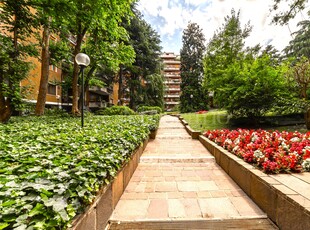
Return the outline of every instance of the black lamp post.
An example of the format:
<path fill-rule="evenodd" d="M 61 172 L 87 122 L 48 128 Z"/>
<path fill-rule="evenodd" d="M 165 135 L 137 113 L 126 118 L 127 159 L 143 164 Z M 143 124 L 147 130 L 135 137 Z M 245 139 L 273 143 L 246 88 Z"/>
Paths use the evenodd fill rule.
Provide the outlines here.
<path fill-rule="evenodd" d="M 90 60 L 89 56 L 83 53 L 79 53 L 75 56 L 75 60 L 76 62 L 80 67 L 82 74 L 82 92 L 81 99 L 82 103 L 81 120 L 81 127 L 85 126 L 84 125 L 84 68 L 88 66 L 90 64 Z"/>
<path fill-rule="evenodd" d="M 193 94 L 191 94 L 190 97 L 191 108 L 193 109 L 193 104 L 192 100 L 193 98 Z"/>

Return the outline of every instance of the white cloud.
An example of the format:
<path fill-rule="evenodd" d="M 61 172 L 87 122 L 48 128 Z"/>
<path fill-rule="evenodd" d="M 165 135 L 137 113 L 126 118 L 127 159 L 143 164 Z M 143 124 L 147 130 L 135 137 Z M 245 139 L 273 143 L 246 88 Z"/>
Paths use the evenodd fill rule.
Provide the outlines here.
<path fill-rule="evenodd" d="M 198 23 L 203 30 L 207 41 L 212 37 L 215 31 L 221 27 L 224 21 L 224 17 L 230 14 L 232 7 L 236 11 L 240 10 L 240 19 L 242 27 L 249 21 L 253 28 L 250 36 L 246 42 L 246 45 L 253 46 L 259 43 L 263 45 L 269 42 L 281 51 L 286 46 L 291 39 L 290 30 L 295 32 L 297 22 L 303 19 L 303 14 L 298 14 L 296 19 L 292 20 L 288 26 L 271 25 L 272 16 L 269 11 L 274 0 L 208 0 L 210 1 L 202 0 L 140 0 L 138 8 L 145 15 L 145 19 L 157 30 L 161 37 L 163 43 L 164 51 L 171 51 L 178 52 L 182 45 L 182 31 L 186 28 L 189 21 Z M 165 24 L 158 26 L 156 20 L 157 16 L 165 18 Z M 287 4 L 283 4 L 282 8 L 288 8 Z M 150 21 L 152 18 L 152 24 Z"/>

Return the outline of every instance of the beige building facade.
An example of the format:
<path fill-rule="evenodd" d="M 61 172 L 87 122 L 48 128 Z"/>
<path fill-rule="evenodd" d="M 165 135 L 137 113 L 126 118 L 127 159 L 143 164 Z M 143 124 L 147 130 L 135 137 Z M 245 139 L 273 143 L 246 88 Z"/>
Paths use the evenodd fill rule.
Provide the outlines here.
<path fill-rule="evenodd" d="M 180 86 L 181 82 L 180 67 L 180 56 L 175 54 L 172 52 L 166 52 L 161 55 L 162 62 L 163 61 L 163 65 L 164 86 L 165 84 L 164 93 L 164 107 L 166 111 L 171 111 L 176 108 L 175 107 L 179 105 L 181 91 Z"/>

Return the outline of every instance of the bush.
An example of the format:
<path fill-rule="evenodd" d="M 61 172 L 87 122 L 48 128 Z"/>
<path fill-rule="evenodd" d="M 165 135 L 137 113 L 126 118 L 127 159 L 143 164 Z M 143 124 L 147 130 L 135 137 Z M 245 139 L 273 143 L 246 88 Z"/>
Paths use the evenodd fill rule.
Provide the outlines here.
<path fill-rule="evenodd" d="M 70 117 L 66 118 L 53 116 L 46 116 L 12 117 L 7 125 L 0 125 L 0 229 L 66 229 L 75 216 L 85 211 L 86 207 L 92 203 L 101 187 L 111 182 L 124 163 L 129 161 L 134 151 L 148 136 L 151 130 L 158 128 L 159 115 L 151 116 L 117 116 L 111 117 L 89 116 L 85 118 L 85 127 L 81 128 L 79 119 Z"/>
<path fill-rule="evenodd" d="M 133 110 L 126 106 L 111 106 L 113 107 L 108 107 L 104 109 L 102 109 L 96 112 L 97 115 L 106 115 L 110 116 L 115 115 L 134 115 L 136 114 Z"/>
<path fill-rule="evenodd" d="M 140 106 L 137 110 L 138 113 L 147 114 L 158 114 L 162 113 L 162 108 L 161 108 L 157 106 Z"/>
<path fill-rule="evenodd" d="M 45 108 L 44 113 L 45 116 L 54 116 L 65 117 L 69 117 L 70 115 L 67 111 L 57 108 Z M 85 112 L 84 114 L 86 114 Z"/>

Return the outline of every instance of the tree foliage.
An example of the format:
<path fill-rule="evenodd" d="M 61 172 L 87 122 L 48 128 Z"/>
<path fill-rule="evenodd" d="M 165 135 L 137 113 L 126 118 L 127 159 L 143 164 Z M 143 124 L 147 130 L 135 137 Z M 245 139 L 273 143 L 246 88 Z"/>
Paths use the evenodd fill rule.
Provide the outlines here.
<path fill-rule="evenodd" d="M 245 25 L 244 29 L 241 29 L 240 20 L 240 12 L 236 12 L 232 9 L 231 15 L 225 17 L 225 21 L 223 25 L 212 38 L 207 47 L 207 52 L 204 61 L 204 86 L 209 90 L 214 92 L 216 105 L 226 108 L 228 112 L 236 117 L 248 117 L 255 118 L 262 115 L 272 107 L 285 92 L 284 81 L 284 67 L 279 65 L 279 57 L 277 52 L 273 47 L 267 46 L 263 51 L 260 45 L 244 48 L 244 41 L 249 35 L 252 28 L 249 24 Z"/>
<path fill-rule="evenodd" d="M 68 43 L 68 39 L 63 35 L 63 26 L 66 22 L 66 13 L 70 7 L 70 2 L 67 0 L 32 0 L 33 4 L 32 6 L 35 11 L 36 16 L 38 23 L 38 27 L 42 29 L 42 36 L 37 35 L 39 43 L 41 46 L 41 54 L 40 58 L 41 64 L 41 74 L 40 83 L 35 112 L 36 115 L 43 115 L 46 101 L 46 97 L 48 85 L 49 77 L 49 67 L 51 64 L 55 65 L 59 65 L 60 61 L 67 57 L 69 53 Z M 62 38 L 56 42 L 51 41 L 50 37 L 51 33 Z M 64 33 L 68 35 L 68 32 Z"/>
<path fill-rule="evenodd" d="M 82 45 L 87 35 L 92 36 L 92 34 L 97 35 L 95 31 L 100 32 L 105 40 L 108 38 L 113 39 L 121 37 L 126 34 L 122 28 L 121 21 L 127 18 L 131 15 L 131 5 L 134 0 L 128 0 L 124 1 L 118 0 L 113 1 L 105 0 L 78 0 L 73 2 L 72 3 L 71 12 L 67 19 L 68 23 L 67 25 L 71 35 L 75 38 L 73 56 L 74 57 L 83 49 Z M 79 67 L 76 62 L 74 65 L 72 79 L 73 102 L 72 103 L 72 114 L 79 114 L 78 105 L 78 94 L 79 96 L 78 79 Z M 91 56 L 91 62 L 93 61 Z"/>
<path fill-rule="evenodd" d="M 139 105 L 146 104 L 145 99 L 149 99 L 153 96 L 154 97 L 156 95 L 147 95 L 147 93 L 151 91 L 147 89 L 141 83 L 148 78 L 152 80 L 151 75 L 160 73 L 160 50 L 161 52 L 160 39 L 158 33 L 143 19 L 141 14 L 135 9 L 132 9 L 135 15 L 131 18 L 130 23 L 128 21 L 124 26 L 128 32 L 129 36 L 129 44 L 132 45 L 136 55 L 135 59 L 132 65 L 126 65 L 125 69 L 128 73 L 127 84 L 129 88 L 130 103 L 129 104 L 130 108 L 135 109 Z M 163 93 L 159 94 L 159 96 Z"/>
<path fill-rule="evenodd" d="M 208 44 L 206 54 L 204 58 L 204 80 L 203 85 L 207 90 L 215 92 L 215 98 L 219 106 L 224 105 L 225 101 L 225 95 L 223 95 L 223 90 L 218 90 L 218 86 L 219 87 L 226 84 L 226 82 L 232 81 L 233 75 L 226 75 L 226 71 L 232 65 L 239 62 L 238 60 L 243 60 L 246 52 L 247 54 L 247 58 L 251 59 L 258 54 L 260 47 L 250 48 L 245 49 L 244 45 L 244 41 L 249 35 L 251 31 L 252 27 L 247 23 L 242 30 L 240 20 L 240 12 L 237 12 L 233 9 L 230 16 L 226 16 L 223 23 L 222 27 L 217 30 L 213 37 Z"/>
<path fill-rule="evenodd" d="M 206 95 L 203 91 L 202 86 L 203 66 L 203 62 L 202 62 L 205 49 L 205 38 L 201 28 L 195 23 L 189 23 L 187 27 L 183 32 L 182 41 L 183 45 L 180 53 L 181 63 L 181 89 L 182 93 L 180 97 L 180 108 L 181 112 L 185 112 L 201 110 L 206 108 Z"/>
<path fill-rule="evenodd" d="M 305 9 L 305 5 L 307 2 L 307 0 L 273 0 L 274 5 L 273 3 L 272 10 L 277 13 L 276 14 L 273 18 L 273 23 L 279 24 L 282 25 L 287 24 L 291 19 L 295 17 L 297 13 L 304 9 Z M 288 8 L 287 6 L 284 11 L 279 8 L 281 8 L 280 6 L 282 2 L 285 6 L 288 4 Z"/>
<path fill-rule="evenodd" d="M 309 20 L 305 20 L 298 23 L 299 29 L 299 30 L 293 33 L 294 37 L 289 43 L 289 44 L 284 50 L 287 56 L 290 57 L 300 57 L 304 56 L 308 58 L 310 58 L 310 22 Z"/>
<path fill-rule="evenodd" d="M 219 91 L 222 91 L 222 102 L 224 107 L 235 117 L 246 117 L 255 118 L 263 115 L 274 106 L 278 99 L 282 98 L 285 92 L 284 78 L 284 74 L 282 66 L 274 66 L 271 59 L 267 54 L 252 60 L 248 59 L 236 62 L 228 67 L 225 74 L 227 80 L 223 85 L 219 86 Z"/>
<path fill-rule="evenodd" d="M 155 74 L 157 73 L 146 76 L 146 80 L 147 82 L 145 90 L 146 90 L 144 102 L 146 102 L 143 104 L 150 106 L 155 106 L 159 107 L 163 109 L 164 105 L 163 103 L 164 99 L 164 83 L 163 76 L 160 74 Z"/>
<path fill-rule="evenodd" d="M 27 40 L 30 36 L 36 24 L 35 16 L 30 10 L 31 2 L 27 0 L 22 0 L 18 1 L 12 0 L 5 0 L 1 2 L 0 9 L 0 44 L 1 48 L 0 53 L 0 122 L 4 123 L 8 121 L 14 111 L 21 110 L 22 100 L 22 91 L 20 87 L 20 81 L 26 78 L 30 69 L 30 64 L 26 59 L 37 54 L 35 53 L 34 44 L 30 44 Z"/>

